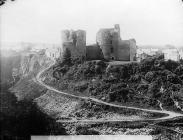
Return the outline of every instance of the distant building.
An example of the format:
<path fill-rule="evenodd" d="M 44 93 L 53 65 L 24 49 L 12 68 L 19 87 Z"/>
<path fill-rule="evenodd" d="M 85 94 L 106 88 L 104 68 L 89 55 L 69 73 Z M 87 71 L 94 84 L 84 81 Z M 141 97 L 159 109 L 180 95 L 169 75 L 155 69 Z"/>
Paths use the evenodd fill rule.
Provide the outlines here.
<path fill-rule="evenodd" d="M 61 55 L 61 48 L 59 47 L 54 47 L 50 48 L 47 48 L 45 52 L 46 56 L 52 59 L 55 59 L 60 57 Z"/>
<path fill-rule="evenodd" d="M 143 60 L 144 59 L 145 59 L 151 55 L 145 54 L 147 53 L 141 52 L 143 53 L 138 53 L 137 56 L 137 61 L 139 62 Z"/>
<path fill-rule="evenodd" d="M 182 59 L 183 61 L 183 48 L 180 48 L 179 51 L 180 59 Z"/>
<path fill-rule="evenodd" d="M 160 51 L 158 48 L 139 48 L 137 51 L 137 53 L 145 53 L 151 56 L 158 54 Z"/>
<path fill-rule="evenodd" d="M 162 52 L 164 55 L 164 59 L 166 60 L 170 60 L 179 61 L 180 59 L 179 51 L 177 49 L 173 48 L 170 48 L 162 50 Z"/>
<path fill-rule="evenodd" d="M 157 55 L 162 54 L 161 50 L 157 48 L 138 48 L 137 50 L 137 54 L 136 58 L 137 56 L 137 61 L 140 61 L 147 58 L 147 57 Z"/>

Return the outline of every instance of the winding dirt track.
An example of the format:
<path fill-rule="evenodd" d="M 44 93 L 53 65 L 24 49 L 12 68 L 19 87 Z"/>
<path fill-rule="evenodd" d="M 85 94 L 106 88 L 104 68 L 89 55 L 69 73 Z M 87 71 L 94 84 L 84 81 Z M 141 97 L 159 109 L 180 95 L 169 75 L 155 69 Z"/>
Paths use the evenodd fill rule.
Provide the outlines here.
<path fill-rule="evenodd" d="M 122 108 L 138 110 L 154 113 L 160 113 L 165 115 L 164 117 L 148 119 L 136 120 L 132 119 L 126 120 L 108 120 L 110 119 L 106 120 L 105 119 L 91 120 L 59 120 L 56 122 L 119 122 L 126 121 L 124 122 L 131 121 L 137 121 L 158 120 L 162 120 L 171 119 L 177 117 L 183 117 L 183 114 L 178 113 L 170 111 L 164 110 L 160 110 L 146 109 L 134 107 L 129 107 L 125 106 L 117 105 L 110 103 L 105 102 L 101 100 L 94 98 L 80 96 L 74 95 L 64 92 L 58 90 L 53 87 L 50 86 L 46 84 L 42 81 L 40 77 L 42 73 L 49 69 L 50 68 L 55 64 L 55 62 L 53 63 L 49 66 L 47 68 L 43 69 L 38 73 L 36 77 L 36 81 L 41 85 L 48 89 L 49 90 L 62 94 L 72 97 L 77 98 L 88 100 L 91 100 L 98 103 L 115 107 Z"/>

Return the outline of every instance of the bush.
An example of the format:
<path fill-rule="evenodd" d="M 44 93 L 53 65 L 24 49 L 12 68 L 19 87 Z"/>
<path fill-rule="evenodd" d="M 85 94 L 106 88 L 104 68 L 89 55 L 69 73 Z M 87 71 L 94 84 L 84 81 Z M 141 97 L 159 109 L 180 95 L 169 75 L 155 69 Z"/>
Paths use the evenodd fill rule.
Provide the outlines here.
<path fill-rule="evenodd" d="M 148 134 L 153 135 L 157 135 L 162 133 L 162 130 L 160 128 L 156 128 Z"/>
<path fill-rule="evenodd" d="M 154 76 L 154 72 L 152 71 L 148 72 L 147 72 L 145 76 L 145 79 L 149 82 L 151 82 L 153 80 Z"/>
<path fill-rule="evenodd" d="M 178 66 L 179 65 L 176 61 L 170 60 L 166 61 L 164 61 L 165 69 L 166 69 L 173 72 Z"/>
<path fill-rule="evenodd" d="M 133 75 L 132 74 L 129 80 L 131 82 L 140 82 L 141 78 L 141 75 L 137 74 Z"/>
<path fill-rule="evenodd" d="M 183 65 L 178 66 L 175 70 L 174 73 L 180 76 L 181 75 L 183 75 Z"/>
<path fill-rule="evenodd" d="M 115 91 L 111 90 L 109 93 L 109 99 L 111 102 L 116 101 L 121 102 L 125 102 L 129 100 L 131 98 L 129 98 L 131 93 L 132 94 L 133 94 L 133 90 L 131 90 L 128 88 L 121 88 L 117 90 L 113 90 Z"/>
<path fill-rule="evenodd" d="M 79 127 L 77 128 L 76 129 L 76 135 L 99 135 L 99 132 L 95 130 L 90 130 L 84 127 L 85 128 Z"/>
<path fill-rule="evenodd" d="M 169 74 L 168 76 L 167 74 L 167 81 L 168 81 L 174 84 L 182 84 L 181 78 L 180 80 L 179 77 L 177 75 L 173 74 Z"/>
<path fill-rule="evenodd" d="M 147 84 L 139 84 L 137 88 L 137 91 L 143 91 L 148 90 L 149 85 Z"/>
<path fill-rule="evenodd" d="M 88 83 L 86 82 L 81 82 L 83 83 L 78 83 L 80 84 L 75 85 L 74 90 L 81 92 L 85 91 L 88 87 Z"/>
<path fill-rule="evenodd" d="M 152 70 L 153 66 L 154 66 L 155 58 L 151 58 L 153 57 L 149 58 L 142 60 L 143 61 L 139 64 L 139 68 L 140 72 L 147 72 L 151 70 Z"/>

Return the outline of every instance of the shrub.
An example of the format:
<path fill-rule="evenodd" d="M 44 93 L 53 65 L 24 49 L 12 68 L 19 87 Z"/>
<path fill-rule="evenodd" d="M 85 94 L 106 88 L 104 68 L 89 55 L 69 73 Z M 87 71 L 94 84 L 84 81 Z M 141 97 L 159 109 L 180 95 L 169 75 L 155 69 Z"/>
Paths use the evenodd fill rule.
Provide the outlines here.
<path fill-rule="evenodd" d="M 111 101 L 126 102 L 128 100 L 129 100 L 130 95 L 128 94 L 132 94 L 132 90 L 133 91 L 132 89 L 131 92 L 129 88 L 120 88 L 120 89 L 112 91 L 112 89 L 109 93 L 109 100 Z"/>
<path fill-rule="evenodd" d="M 147 84 L 139 84 L 137 88 L 137 91 L 143 91 L 148 90 L 149 85 Z"/>
<path fill-rule="evenodd" d="M 75 84 L 74 90 L 81 92 L 82 92 L 88 88 L 88 83 L 87 82 L 84 82 L 80 83 L 76 85 Z"/>
<path fill-rule="evenodd" d="M 141 75 L 137 74 L 133 75 L 132 74 L 129 80 L 131 82 L 140 82 L 141 78 Z"/>
<path fill-rule="evenodd" d="M 84 127 L 85 128 L 80 127 L 78 128 L 76 128 L 76 135 L 99 135 L 99 132 L 95 130 L 91 130 Z"/>
<path fill-rule="evenodd" d="M 149 82 L 151 82 L 153 80 L 154 76 L 154 72 L 152 71 L 148 72 L 147 72 L 145 76 L 145 79 Z"/>
<path fill-rule="evenodd" d="M 174 73 L 180 76 L 181 75 L 183 75 L 183 65 L 178 66 L 175 70 Z"/>
<path fill-rule="evenodd" d="M 182 84 L 181 78 L 180 80 L 179 77 L 177 75 L 173 74 L 169 74 L 168 76 L 167 74 L 167 81 L 168 81 L 174 84 Z"/>
<path fill-rule="evenodd" d="M 139 68 L 140 72 L 147 72 L 151 70 L 154 65 L 154 63 L 155 59 L 151 57 L 152 58 L 148 58 L 143 60 L 142 61 L 139 65 Z"/>
<path fill-rule="evenodd" d="M 170 60 L 166 61 L 164 61 L 165 69 L 166 69 L 173 72 L 178 66 L 179 65 L 176 61 Z"/>

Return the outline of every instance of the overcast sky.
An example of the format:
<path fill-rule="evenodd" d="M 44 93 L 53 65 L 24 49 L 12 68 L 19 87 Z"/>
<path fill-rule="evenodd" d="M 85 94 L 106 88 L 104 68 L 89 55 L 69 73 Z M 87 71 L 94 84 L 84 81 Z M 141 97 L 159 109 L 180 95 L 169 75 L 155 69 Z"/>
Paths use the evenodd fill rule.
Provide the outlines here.
<path fill-rule="evenodd" d="M 15 0 L 17 1 L 7 3 L 0 8 L 0 14 L 1 18 L 0 25 L 1 41 L 6 42 L 17 42 L 21 41 L 30 42 L 53 43 L 61 43 L 60 34 L 61 29 L 83 29 L 87 31 L 87 44 L 95 43 L 97 31 L 101 28 L 111 28 L 115 24 L 120 24 L 122 39 L 126 39 L 135 38 L 138 45 L 160 45 L 171 44 L 177 46 L 183 46 L 183 2 L 180 0 Z"/>

